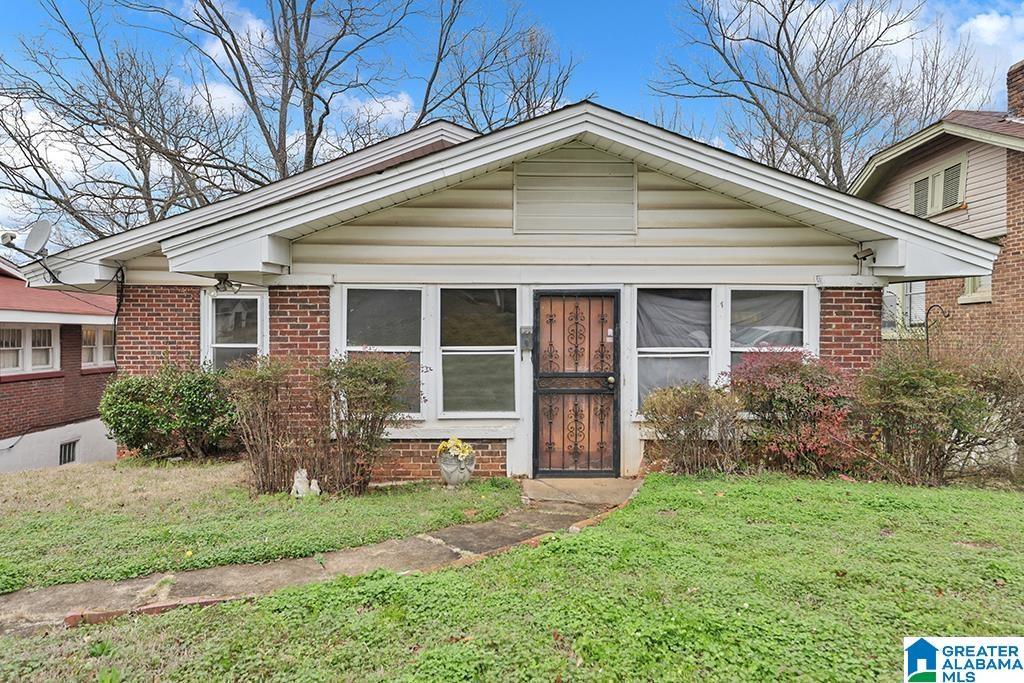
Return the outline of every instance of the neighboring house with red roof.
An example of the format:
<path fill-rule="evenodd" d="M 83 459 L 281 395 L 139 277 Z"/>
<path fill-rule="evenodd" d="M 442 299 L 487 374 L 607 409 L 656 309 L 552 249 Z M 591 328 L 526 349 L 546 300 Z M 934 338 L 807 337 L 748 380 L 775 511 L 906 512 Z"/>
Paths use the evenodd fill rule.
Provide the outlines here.
<path fill-rule="evenodd" d="M 947 320 L 936 310 L 928 319 L 939 321 L 932 333 L 933 346 L 952 352 L 973 352 L 983 349 L 1020 350 L 1024 344 L 1024 61 L 1012 66 L 1007 75 L 1008 111 L 953 111 L 931 126 L 872 156 L 854 183 L 852 194 L 1001 245 L 1001 251 L 990 276 L 905 282 L 890 286 L 885 292 L 885 333 L 894 337 L 923 326 L 927 309 L 937 303 L 951 316 Z"/>
<path fill-rule="evenodd" d="M 115 299 L 110 296 L 29 288 L 15 265 L 0 258 L 0 471 L 15 471 L 114 458 L 115 447 L 98 418 L 98 402 L 104 386 L 114 369 L 114 328 Z"/>

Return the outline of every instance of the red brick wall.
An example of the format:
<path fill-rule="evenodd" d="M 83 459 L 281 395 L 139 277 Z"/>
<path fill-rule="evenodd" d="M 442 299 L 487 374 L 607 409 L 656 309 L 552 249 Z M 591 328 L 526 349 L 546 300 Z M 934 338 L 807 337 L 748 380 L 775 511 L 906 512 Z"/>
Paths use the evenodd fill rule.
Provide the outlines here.
<path fill-rule="evenodd" d="M 1011 66 L 1007 73 L 1006 82 L 1008 105 L 1008 111 L 1011 116 L 1019 117 L 1024 115 L 1024 60 Z"/>
<path fill-rule="evenodd" d="M 311 398 L 302 391 L 309 381 L 309 374 L 304 370 L 311 358 L 325 358 L 329 355 L 330 297 L 330 288 L 325 286 L 286 286 L 269 288 L 269 354 L 274 357 L 291 358 L 297 363 L 291 380 L 297 388 L 294 395 L 295 422 L 299 424 L 310 424 L 312 412 Z"/>
<path fill-rule="evenodd" d="M 964 279 L 960 278 L 928 282 L 926 286 L 926 300 L 928 305 L 941 304 L 950 315 L 950 319 L 942 319 L 938 313 L 933 313 L 930 319 L 936 321 L 931 333 L 931 346 L 936 352 L 960 355 L 984 352 L 1020 354 L 1024 348 L 1024 153 L 1007 149 L 1007 233 L 1000 241 L 1001 250 L 993 269 L 992 302 L 959 304 L 958 299 L 964 294 Z M 1024 81 L 1024 68 L 1019 76 Z"/>
<path fill-rule="evenodd" d="M 0 383 L 0 438 L 7 438 L 96 417 L 99 399 L 111 372 L 107 371 L 81 370 L 81 327 L 77 325 L 61 325 L 60 330 L 60 370 L 34 376 L 30 374 L 3 378 Z"/>
<path fill-rule="evenodd" d="M 431 479 L 441 479 L 440 470 L 435 458 L 436 449 L 441 440 L 392 440 L 390 453 L 380 458 L 374 467 L 373 478 L 374 483 Z M 484 440 L 468 440 L 477 452 L 474 478 L 501 477 L 506 476 L 506 440 Z"/>
<path fill-rule="evenodd" d="M 154 372 L 167 361 L 188 365 L 198 364 L 200 356 L 199 330 L 200 324 L 200 290 L 197 286 L 126 285 L 117 326 L 116 351 L 119 371 L 131 374 L 146 374 Z"/>
<path fill-rule="evenodd" d="M 820 294 L 820 356 L 846 369 L 861 370 L 869 368 L 881 354 L 881 318 L 882 296 L 881 288 L 824 288 Z"/>

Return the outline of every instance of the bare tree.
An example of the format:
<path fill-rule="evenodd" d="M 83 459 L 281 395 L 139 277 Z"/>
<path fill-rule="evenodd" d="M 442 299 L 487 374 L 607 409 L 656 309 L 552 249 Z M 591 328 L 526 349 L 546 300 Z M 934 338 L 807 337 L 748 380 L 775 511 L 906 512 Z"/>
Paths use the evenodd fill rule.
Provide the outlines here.
<path fill-rule="evenodd" d="M 104 236 L 205 204 L 221 196 L 246 189 L 259 179 L 240 175 L 231 160 L 241 132 L 226 121 L 216 119 L 200 99 L 183 89 L 168 67 L 157 63 L 142 51 L 107 40 L 95 0 L 84 3 L 89 32 L 72 26 L 55 0 L 43 3 L 63 41 L 63 49 L 53 48 L 49 41 L 22 41 L 23 60 L 16 64 L 10 59 L 0 59 L 0 188 L 21 213 L 52 218 L 65 230 L 58 237 L 66 243 Z"/>
<path fill-rule="evenodd" d="M 482 62 L 478 58 L 468 65 L 461 59 L 455 60 L 456 81 L 455 96 L 448 98 L 446 110 L 449 115 L 479 132 L 488 132 L 550 112 L 565 104 L 566 90 L 578 63 L 570 54 L 563 62 L 550 35 L 540 28 L 530 28 L 497 46 L 502 51 L 495 55 L 496 68 L 488 69 L 472 68 Z"/>
<path fill-rule="evenodd" d="M 951 40 L 940 23 L 921 24 L 923 2 L 906 4 L 898 0 L 687 0 L 682 10 L 696 28 L 680 32 L 687 59 L 668 59 L 663 65 L 663 78 L 650 84 L 654 91 L 676 99 L 709 98 L 724 102 L 723 131 L 740 152 L 756 160 L 846 191 L 854 175 L 872 152 L 903 137 L 954 108 L 986 101 L 992 76 L 981 73 L 968 38 Z"/>
<path fill-rule="evenodd" d="M 72 23 L 63 0 L 38 0 L 50 16 L 53 32 L 44 40 L 22 40 L 21 59 L 0 58 L 0 191 L 4 203 L 18 215 L 55 218 L 66 244 L 115 233 L 286 177 L 444 115 L 484 130 L 507 125 L 562 104 L 574 61 L 563 62 L 549 37 L 523 19 L 515 7 L 480 14 L 465 0 L 266 0 L 261 15 L 252 14 L 225 0 L 191 0 L 185 4 L 148 0 L 79 0 L 87 20 L 84 25 Z M 144 38 L 149 31 L 165 49 L 160 53 L 116 40 L 120 34 Z M 488 115 L 482 118 L 483 105 L 463 106 L 471 100 L 486 104 Z"/>

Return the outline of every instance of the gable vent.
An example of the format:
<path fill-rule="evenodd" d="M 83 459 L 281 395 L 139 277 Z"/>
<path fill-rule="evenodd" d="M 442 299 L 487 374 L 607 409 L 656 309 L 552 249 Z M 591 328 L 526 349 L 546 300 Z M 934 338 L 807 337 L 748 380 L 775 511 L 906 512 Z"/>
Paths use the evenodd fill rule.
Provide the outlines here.
<path fill-rule="evenodd" d="M 944 169 L 942 181 L 942 209 L 946 209 L 954 207 L 961 203 L 960 194 L 961 170 L 961 164 L 959 163 Z"/>
<path fill-rule="evenodd" d="M 571 143 L 531 159 L 517 163 L 515 167 L 515 210 L 514 227 L 516 233 L 577 233 L 632 234 L 636 232 L 636 172 L 634 163 L 579 143 Z"/>

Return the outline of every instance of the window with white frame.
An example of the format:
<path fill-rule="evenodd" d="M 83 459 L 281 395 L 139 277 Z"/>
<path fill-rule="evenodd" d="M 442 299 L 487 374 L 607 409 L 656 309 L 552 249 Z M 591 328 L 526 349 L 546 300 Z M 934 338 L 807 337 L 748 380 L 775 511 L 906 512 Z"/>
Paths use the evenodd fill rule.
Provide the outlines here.
<path fill-rule="evenodd" d="M 82 326 L 82 367 L 95 367 L 112 366 L 114 362 L 114 333 L 112 327 L 106 326 Z"/>
<path fill-rule="evenodd" d="M 969 297 L 986 298 L 991 299 L 992 291 L 992 275 L 978 276 L 965 278 L 964 295 Z"/>
<path fill-rule="evenodd" d="M 895 333 L 900 330 L 910 329 L 924 324 L 926 311 L 926 300 L 925 296 L 926 282 L 916 282 L 898 283 L 887 286 L 883 291 L 882 308 L 882 326 L 883 332 Z"/>
<path fill-rule="evenodd" d="M 22 325 L 0 324 L 0 374 L 11 374 L 55 370 L 60 369 L 59 336 L 59 326 Z"/>
<path fill-rule="evenodd" d="M 518 346 L 517 321 L 517 293 L 515 288 L 442 288 L 440 294 L 440 344 L 441 356 L 442 412 L 446 414 L 461 413 L 510 413 L 516 411 L 515 374 Z"/>
<path fill-rule="evenodd" d="M 19 328 L 4 327 L 6 328 L 0 328 L 0 371 L 6 372 L 13 371 L 20 371 L 22 367 L 22 348 L 23 330 Z"/>
<path fill-rule="evenodd" d="M 913 214 L 920 217 L 927 217 L 961 206 L 964 201 L 966 157 L 960 156 L 933 167 L 931 170 L 912 179 L 910 185 L 910 207 Z"/>
<path fill-rule="evenodd" d="M 250 358 L 265 352 L 266 292 L 233 293 L 225 294 L 219 293 L 210 294 L 208 317 L 205 322 L 209 347 L 205 355 L 215 368 L 223 369 L 233 362 Z"/>
<path fill-rule="evenodd" d="M 409 414 L 419 414 L 421 407 L 420 374 L 421 370 L 422 306 L 423 293 L 421 289 L 407 289 L 359 288 L 350 287 L 345 289 L 345 351 L 347 355 L 370 351 L 404 355 L 414 370 L 415 382 L 409 388 L 404 400 Z"/>
<path fill-rule="evenodd" d="M 668 289 L 653 288 L 637 290 L 637 363 L 638 405 L 642 405 L 648 394 L 655 389 L 689 383 L 703 383 L 709 379 L 712 342 L 712 290 L 707 288 L 699 289 Z"/>
<path fill-rule="evenodd" d="M 799 290 L 757 290 L 733 289 L 730 294 L 730 342 L 731 364 L 735 367 L 745 353 L 762 350 L 800 348 L 805 346 L 804 313 L 804 292 Z"/>

